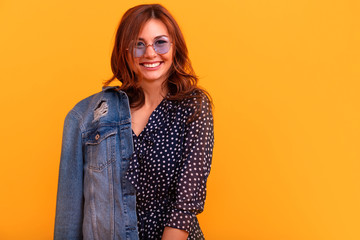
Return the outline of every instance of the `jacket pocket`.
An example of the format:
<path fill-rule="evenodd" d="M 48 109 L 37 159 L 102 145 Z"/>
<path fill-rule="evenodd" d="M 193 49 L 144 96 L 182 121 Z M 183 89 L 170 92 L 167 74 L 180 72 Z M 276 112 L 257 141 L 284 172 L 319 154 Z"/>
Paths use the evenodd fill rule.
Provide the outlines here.
<path fill-rule="evenodd" d="M 101 127 L 94 131 L 89 134 L 87 139 L 85 143 L 87 156 L 86 160 L 88 168 L 94 171 L 102 171 L 116 160 L 115 151 L 115 145 L 117 130 L 116 128 L 105 127 Z"/>

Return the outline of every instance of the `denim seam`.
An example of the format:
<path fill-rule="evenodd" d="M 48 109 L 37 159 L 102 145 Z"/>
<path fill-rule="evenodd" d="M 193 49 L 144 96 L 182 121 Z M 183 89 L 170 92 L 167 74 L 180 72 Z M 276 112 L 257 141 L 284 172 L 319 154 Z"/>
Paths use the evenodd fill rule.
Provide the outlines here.
<path fill-rule="evenodd" d="M 90 216 L 91 214 L 92 232 L 93 230 L 94 239 L 99 239 L 99 236 L 97 230 L 96 218 L 95 207 L 94 199 L 92 197 L 90 200 L 90 205 L 91 211 Z M 93 184 L 90 184 L 90 196 L 94 196 L 95 192 L 94 193 L 94 188 Z M 92 175 L 93 174 L 91 171 L 88 173 Z M 91 179 L 93 178 L 92 176 Z"/>
<path fill-rule="evenodd" d="M 85 128 L 86 129 L 84 125 L 83 124 L 83 119 L 80 113 L 79 113 L 74 109 L 73 108 L 70 112 L 71 116 L 75 117 L 79 122 L 79 125 L 81 132 L 84 132 Z"/>
<path fill-rule="evenodd" d="M 104 123 L 102 123 L 93 127 L 86 129 L 84 129 L 83 133 L 85 138 L 93 132 L 93 131 L 98 129 L 102 127 L 113 127 L 120 126 L 132 123 L 130 119 L 127 119 L 120 122 Z M 127 128 L 126 126 L 125 128 Z"/>
<path fill-rule="evenodd" d="M 109 183 L 110 203 L 110 235 L 113 240 L 114 237 L 114 194 L 113 175 L 113 171 L 111 165 L 108 168 Z M 107 142 L 108 146 L 107 145 L 108 151 L 108 158 L 112 159 L 111 160 L 111 161 L 116 159 L 114 146 L 116 140 L 113 138 L 111 138 L 110 141 Z"/>

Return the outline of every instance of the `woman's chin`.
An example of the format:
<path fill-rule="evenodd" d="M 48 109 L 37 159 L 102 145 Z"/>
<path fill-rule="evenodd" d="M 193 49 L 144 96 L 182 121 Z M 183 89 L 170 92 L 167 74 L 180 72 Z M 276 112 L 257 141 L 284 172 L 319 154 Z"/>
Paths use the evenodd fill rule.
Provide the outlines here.
<path fill-rule="evenodd" d="M 160 75 L 153 75 L 145 74 L 147 75 L 143 75 L 143 80 L 149 82 L 161 81 L 161 82 L 165 80 L 166 78 L 166 76 Z"/>

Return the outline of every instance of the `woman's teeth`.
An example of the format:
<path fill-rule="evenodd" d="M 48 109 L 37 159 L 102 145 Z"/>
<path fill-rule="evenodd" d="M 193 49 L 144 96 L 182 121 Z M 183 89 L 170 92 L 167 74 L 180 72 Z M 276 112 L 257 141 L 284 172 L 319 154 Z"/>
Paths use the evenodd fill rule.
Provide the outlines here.
<path fill-rule="evenodd" d="M 156 67 L 160 65 L 160 62 L 156 62 L 158 63 L 149 64 L 145 64 L 145 62 L 143 65 L 148 68 L 151 68 Z"/>

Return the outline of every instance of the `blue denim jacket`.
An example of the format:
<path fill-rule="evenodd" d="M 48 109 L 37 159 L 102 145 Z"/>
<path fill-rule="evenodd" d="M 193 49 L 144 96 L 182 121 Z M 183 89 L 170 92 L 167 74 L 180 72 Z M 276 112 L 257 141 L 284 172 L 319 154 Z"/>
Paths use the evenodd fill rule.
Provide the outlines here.
<path fill-rule="evenodd" d="M 55 224 L 54 239 L 125 239 L 138 240 L 135 189 L 125 176 L 133 150 L 133 145 L 131 125 L 131 118 L 128 97 L 123 91 L 119 91 L 112 87 L 106 87 L 100 92 L 81 101 L 67 114 L 64 125 L 59 176 L 57 199 Z"/>

